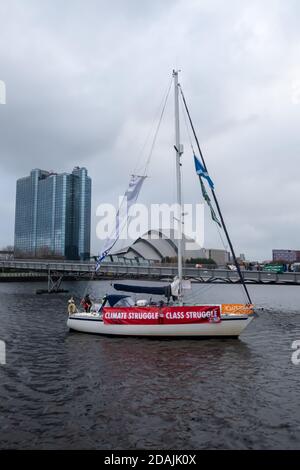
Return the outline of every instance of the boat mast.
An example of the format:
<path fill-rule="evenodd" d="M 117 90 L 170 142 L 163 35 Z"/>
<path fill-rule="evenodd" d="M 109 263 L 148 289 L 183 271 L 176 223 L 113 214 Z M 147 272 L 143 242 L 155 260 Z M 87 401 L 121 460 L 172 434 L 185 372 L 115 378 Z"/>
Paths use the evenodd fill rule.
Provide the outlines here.
<path fill-rule="evenodd" d="M 179 92 L 178 75 L 178 71 L 173 70 L 174 84 L 175 110 L 175 140 L 176 162 L 176 169 L 177 191 L 178 220 L 178 250 L 177 254 L 178 262 L 179 293 L 179 302 L 182 303 L 182 281 L 183 277 L 182 268 L 182 256 L 183 252 L 182 247 L 183 216 L 182 203 L 181 175 L 181 163 L 180 159 L 183 152 L 183 147 L 180 143 L 180 133 L 179 110 Z"/>

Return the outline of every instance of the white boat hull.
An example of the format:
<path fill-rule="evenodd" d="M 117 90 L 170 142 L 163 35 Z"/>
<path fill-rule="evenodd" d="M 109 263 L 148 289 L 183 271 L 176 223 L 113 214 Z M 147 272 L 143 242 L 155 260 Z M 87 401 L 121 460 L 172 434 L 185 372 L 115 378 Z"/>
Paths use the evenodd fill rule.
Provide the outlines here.
<path fill-rule="evenodd" d="M 127 336 L 164 337 L 238 337 L 254 318 L 252 316 L 244 315 L 230 315 L 222 316 L 221 322 L 217 323 L 166 324 L 151 325 L 147 324 L 143 325 L 131 325 L 105 324 L 98 316 L 85 314 L 85 315 L 76 314 L 68 318 L 67 325 L 71 330 L 87 333 L 107 335 Z"/>

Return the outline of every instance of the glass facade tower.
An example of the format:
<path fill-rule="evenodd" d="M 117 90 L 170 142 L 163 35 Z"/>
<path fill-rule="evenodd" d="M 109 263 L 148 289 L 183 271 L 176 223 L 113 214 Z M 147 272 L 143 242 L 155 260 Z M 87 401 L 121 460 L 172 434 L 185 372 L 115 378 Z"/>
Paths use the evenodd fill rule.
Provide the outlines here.
<path fill-rule="evenodd" d="M 86 168 L 75 167 L 71 174 L 66 173 L 60 174 L 52 173 L 36 169 L 31 171 L 30 176 L 17 180 L 15 222 L 15 256 L 44 257 L 63 257 L 67 259 L 82 260 L 89 259 L 90 255 L 91 196 L 91 179 L 88 175 Z"/>

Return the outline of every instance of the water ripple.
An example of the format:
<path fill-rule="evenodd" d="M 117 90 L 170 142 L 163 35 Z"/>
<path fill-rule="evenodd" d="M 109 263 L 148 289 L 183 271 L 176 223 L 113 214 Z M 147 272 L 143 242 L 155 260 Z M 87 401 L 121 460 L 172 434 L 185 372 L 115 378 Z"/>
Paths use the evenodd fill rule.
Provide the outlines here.
<path fill-rule="evenodd" d="M 34 296 L 33 291 L 38 285 L 1 285 L 1 297 L 0 316 L 0 339 L 5 340 L 7 347 L 7 365 L 0 368 L 0 448 L 40 449 L 157 449 L 300 449 L 299 376 L 300 368 L 291 363 L 291 342 L 300 338 L 300 315 L 298 309 L 300 295 L 295 287 L 274 289 L 270 286 L 254 291 L 259 304 L 264 309 L 239 340 L 170 340 L 113 338 L 73 333 L 67 331 L 65 309 L 67 296 Z M 219 298 L 229 296 L 231 287 L 214 287 L 214 302 L 220 302 Z M 101 294 L 110 288 L 108 283 L 95 283 L 90 287 Z M 212 289 L 206 294 L 199 289 L 199 295 L 202 302 L 211 302 Z M 78 288 L 78 283 L 72 285 L 72 289 Z"/>

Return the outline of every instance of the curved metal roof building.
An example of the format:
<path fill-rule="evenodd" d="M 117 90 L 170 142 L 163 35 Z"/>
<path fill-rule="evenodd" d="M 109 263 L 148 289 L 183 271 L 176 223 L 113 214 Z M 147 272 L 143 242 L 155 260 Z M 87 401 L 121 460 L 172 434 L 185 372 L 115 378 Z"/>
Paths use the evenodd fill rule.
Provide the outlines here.
<path fill-rule="evenodd" d="M 111 253 L 114 256 L 123 257 L 131 259 L 138 258 L 159 262 L 163 261 L 166 258 L 176 258 L 178 250 L 178 239 L 174 230 L 155 230 L 151 229 L 142 236 L 137 239 L 130 245 Z M 184 257 L 185 259 L 201 257 L 206 258 L 207 257 L 206 250 L 202 248 L 192 239 L 183 234 Z"/>

